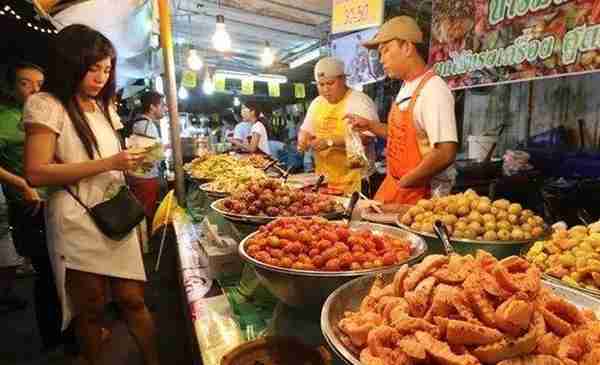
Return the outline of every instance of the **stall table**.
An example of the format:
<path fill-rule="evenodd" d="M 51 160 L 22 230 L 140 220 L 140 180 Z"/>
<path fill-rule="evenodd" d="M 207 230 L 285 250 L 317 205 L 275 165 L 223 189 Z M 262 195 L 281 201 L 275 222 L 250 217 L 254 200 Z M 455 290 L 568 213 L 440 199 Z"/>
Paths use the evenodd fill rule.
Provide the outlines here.
<path fill-rule="evenodd" d="M 197 205 L 191 209 L 192 213 L 177 215 L 172 219 L 177 241 L 177 250 L 179 255 L 181 279 L 185 289 L 184 304 L 188 310 L 188 319 L 191 324 L 191 342 L 196 344 L 204 365 L 219 364 L 222 356 L 234 347 L 258 335 L 250 328 L 242 330 L 224 289 L 221 284 L 224 279 L 217 280 L 210 275 L 207 255 L 202 246 L 202 240 L 207 239 L 200 220 L 206 218 L 217 227 L 222 235 L 234 238 L 237 242 L 258 228 L 250 225 L 234 225 L 208 208 L 210 201 L 205 195 L 203 201 L 198 202 L 202 197 L 196 196 Z M 320 325 L 320 311 L 307 311 L 301 308 L 292 308 L 278 301 L 273 297 L 274 303 L 272 317 L 266 329 L 266 334 L 288 337 L 295 337 L 304 343 L 315 347 L 324 346 L 333 354 L 322 335 Z M 215 331 L 210 324 L 217 318 L 221 327 L 234 326 L 234 331 Z M 240 282 L 241 274 L 227 277 L 227 283 Z M 343 364 L 343 361 L 334 357 L 332 364 Z M 247 266 L 243 274 L 254 270 Z"/>

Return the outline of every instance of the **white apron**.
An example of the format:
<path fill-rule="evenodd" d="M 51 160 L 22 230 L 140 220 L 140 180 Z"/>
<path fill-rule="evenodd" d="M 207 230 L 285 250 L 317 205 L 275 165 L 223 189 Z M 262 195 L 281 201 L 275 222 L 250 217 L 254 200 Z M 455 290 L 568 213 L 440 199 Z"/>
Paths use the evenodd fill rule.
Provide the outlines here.
<path fill-rule="evenodd" d="M 66 269 L 71 269 L 113 277 L 145 281 L 146 277 L 141 254 L 141 247 L 135 228 L 127 237 L 120 241 L 111 240 L 99 231 L 84 208 L 80 205 L 63 189 L 59 188 L 50 193 L 46 215 L 48 248 L 56 279 L 57 290 L 62 303 L 63 319 L 62 330 L 67 327 L 74 315 L 70 299 L 65 287 Z M 24 122 L 44 125 L 58 134 L 56 149 L 56 156 L 64 163 L 75 163 L 89 160 L 84 148 L 66 111 L 54 97 L 45 93 L 39 93 L 29 98 L 26 104 L 23 118 Z M 118 171 L 112 171 L 81 180 L 78 184 L 69 187 L 88 207 L 93 206 L 110 198 L 124 182 L 123 174 Z M 114 132 L 101 111 L 85 114 L 97 139 L 102 157 L 109 157 L 119 152 L 120 144 Z M 119 117 L 111 110 L 111 118 L 116 129 L 122 128 Z"/>

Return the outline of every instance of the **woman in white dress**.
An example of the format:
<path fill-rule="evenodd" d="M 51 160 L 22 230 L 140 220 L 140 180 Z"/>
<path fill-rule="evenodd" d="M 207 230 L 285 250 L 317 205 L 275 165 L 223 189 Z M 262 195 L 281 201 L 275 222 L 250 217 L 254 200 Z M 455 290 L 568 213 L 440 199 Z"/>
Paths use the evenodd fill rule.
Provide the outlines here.
<path fill-rule="evenodd" d="M 252 153 L 261 152 L 268 155 L 271 155 L 267 131 L 265 126 L 259 118 L 260 112 L 257 105 L 251 102 L 243 103 L 241 110 L 242 118 L 245 122 L 249 122 L 251 124 L 250 135 L 250 139 L 248 143 L 236 144 L 243 150 Z"/>
<path fill-rule="evenodd" d="M 84 208 L 64 189 L 66 185 L 89 207 L 110 199 L 124 182 L 124 172 L 133 169 L 141 162 L 140 157 L 121 150 L 121 146 L 116 130 L 122 126 L 114 110 L 116 52 L 109 40 L 95 30 L 82 25 L 72 25 L 63 29 L 56 37 L 50 60 L 45 91 L 33 96 L 26 102 L 23 120 L 26 130 L 25 161 L 26 176 L 32 186 L 47 186 L 51 188 L 46 218 L 49 251 L 55 274 L 63 311 L 63 330 L 73 318 L 75 330 L 81 344 L 83 357 L 92 365 L 97 363 L 102 347 L 102 329 L 104 305 L 109 294 L 118 304 L 131 332 L 140 348 L 146 364 L 151 365 L 158 364 L 154 323 L 144 301 L 144 283 L 146 278 L 136 229 L 120 241 L 111 240 L 98 229 Z"/>

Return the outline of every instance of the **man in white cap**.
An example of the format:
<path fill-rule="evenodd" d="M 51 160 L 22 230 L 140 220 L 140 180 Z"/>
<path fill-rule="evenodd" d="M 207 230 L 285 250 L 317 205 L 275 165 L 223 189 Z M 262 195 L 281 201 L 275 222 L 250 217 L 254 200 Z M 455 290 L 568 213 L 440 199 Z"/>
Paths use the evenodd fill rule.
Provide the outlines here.
<path fill-rule="evenodd" d="M 361 185 L 361 169 L 352 169 L 348 167 L 345 148 L 345 137 L 347 126 L 346 114 L 356 115 L 368 120 L 379 121 L 376 107 L 372 100 L 364 93 L 351 89 L 347 85 L 343 62 L 333 57 L 326 57 L 318 61 L 314 70 L 315 78 L 320 96 L 311 103 L 300 131 L 297 145 L 302 152 L 312 148 L 315 154 L 315 169 L 318 175 L 326 175 L 329 187 L 341 191 L 347 195 L 355 191 L 360 191 Z"/>
<path fill-rule="evenodd" d="M 405 204 L 415 204 L 419 199 L 431 197 L 433 191 L 437 195 L 447 195 L 454 184 L 455 172 L 453 165 L 458 147 L 457 131 L 453 96 L 445 81 L 428 68 L 424 55 L 420 54 L 420 47 L 423 43 L 423 34 L 415 20 L 406 16 L 400 16 L 387 21 L 380 29 L 373 39 L 363 44 L 366 48 L 373 49 L 377 48 L 386 74 L 393 79 L 399 79 L 404 81 L 396 99 L 392 105 L 387 124 L 383 124 L 375 120 L 354 115 L 348 116 L 355 128 L 370 131 L 383 138 L 387 138 L 387 176 L 376 195 L 375 199 L 385 204 L 391 210 Z"/>

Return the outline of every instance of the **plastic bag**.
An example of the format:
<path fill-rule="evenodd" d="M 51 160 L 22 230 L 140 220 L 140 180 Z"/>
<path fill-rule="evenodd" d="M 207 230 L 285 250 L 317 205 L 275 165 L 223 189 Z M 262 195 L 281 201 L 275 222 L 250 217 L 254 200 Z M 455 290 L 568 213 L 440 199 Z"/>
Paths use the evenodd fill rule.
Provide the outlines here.
<path fill-rule="evenodd" d="M 347 159 L 347 163 L 349 168 L 354 169 L 368 169 L 369 165 L 369 161 L 366 155 L 366 153 L 359 133 L 349 126 L 346 130 L 346 134 L 345 138 Z"/>

